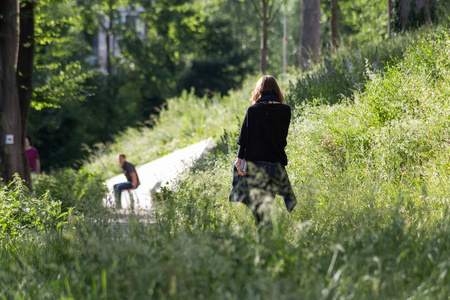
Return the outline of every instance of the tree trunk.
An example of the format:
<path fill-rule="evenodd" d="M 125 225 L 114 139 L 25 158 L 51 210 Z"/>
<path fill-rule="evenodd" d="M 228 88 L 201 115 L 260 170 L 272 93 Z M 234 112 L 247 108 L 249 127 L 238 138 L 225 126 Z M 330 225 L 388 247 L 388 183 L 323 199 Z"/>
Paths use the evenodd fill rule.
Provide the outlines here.
<path fill-rule="evenodd" d="M 111 92 L 111 78 L 112 74 L 111 59 L 111 44 L 110 46 L 111 39 L 111 35 L 109 29 L 106 33 L 106 67 L 107 73 L 105 78 L 106 80 L 106 87 L 108 95 L 108 99 L 106 101 L 106 119 L 105 130 L 106 140 L 110 140 L 112 133 L 111 134 L 112 121 L 112 107 L 111 109 L 112 103 L 111 105 L 112 98 L 110 97 L 114 97 Z M 108 22 L 112 23 L 112 19 Z"/>
<path fill-rule="evenodd" d="M 255 9 L 256 14 L 260 18 L 261 22 L 261 33 L 260 56 L 260 72 L 264 74 L 266 72 L 268 63 L 268 28 L 275 18 L 281 6 L 281 3 L 277 8 L 275 5 L 277 1 L 264 0 L 260 0 L 262 7 L 260 11 L 259 4 L 259 0 L 252 0 L 251 1 Z"/>
<path fill-rule="evenodd" d="M 410 0 L 396 0 L 399 1 L 400 7 L 400 17 L 401 29 L 402 31 L 405 30 L 408 23 L 408 19 L 410 8 Z"/>
<path fill-rule="evenodd" d="M 20 105 L 22 131 L 21 140 L 23 144 L 27 135 L 27 130 L 30 104 L 32 95 L 33 85 L 32 79 L 33 77 L 33 68 L 35 48 L 34 35 L 34 10 L 35 2 L 32 0 L 22 1 L 20 11 L 20 29 L 18 54 L 17 73 L 17 79 L 18 93 Z M 24 171 L 24 179 L 30 189 L 32 189 L 32 184 L 30 170 L 27 158 L 24 151 L 23 155 Z"/>
<path fill-rule="evenodd" d="M 416 14 L 419 14 L 419 12 L 422 8 L 424 11 L 424 18 L 423 22 L 426 23 L 430 23 L 432 18 L 431 16 L 432 14 L 433 7 L 434 7 L 436 3 L 434 2 L 437 0 L 416 0 Z"/>
<path fill-rule="evenodd" d="M 3 0 L 0 6 L 0 31 L 2 34 L 0 36 L 0 149 L 1 171 L 2 178 L 9 183 L 13 178 L 14 173 L 18 173 L 23 179 L 25 175 L 23 160 L 24 156 L 24 146 L 22 140 L 22 127 L 20 106 L 16 78 L 15 62 L 16 62 L 18 34 L 18 26 L 17 22 L 18 10 L 17 0 Z"/>
<path fill-rule="evenodd" d="M 320 44 L 320 0 L 303 0 L 302 5 L 302 11 L 301 34 L 300 40 L 299 63 L 299 67 L 303 70 L 307 70 L 310 64 L 316 62 L 318 58 L 319 54 Z"/>
<path fill-rule="evenodd" d="M 263 5 L 263 17 L 261 21 L 262 22 L 261 35 L 260 59 L 260 72 L 264 75 L 267 69 L 267 56 L 268 52 L 267 48 L 268 40 L 268 17 L 267 13 L 268 5 L 267 1 L 262 1 Z"/>
<path fill-rule="evenodd" d="M 426 23 L 430 23 L 432 18 L 432 12 L 436 6 L 436 0 L 396 0 L 399 1 L 400 17 L 401 30 L 405 30 L 409 27 L 416 27 L 422 24 Z M 411 24 L 411 21 L 415 22 L 417 24 Z M 423 10 L 423 15 L 421 14 L 421 10 Z"/>
<path fill-rule="evenodd" d="M 330 20 L 331 36 L 331 49 L 337 49 L 339 46 L 339 33 L 338 28 L 339 30 L 338 11 L 338 0 L 331 0 L 331 16 Z"/>
<path fill-rule="evenodd" d="M 392 0 L 387 0 L 387 27 L 388 35 L 390 38 L 392 31 L 391 17 L 392 11 Z"/>

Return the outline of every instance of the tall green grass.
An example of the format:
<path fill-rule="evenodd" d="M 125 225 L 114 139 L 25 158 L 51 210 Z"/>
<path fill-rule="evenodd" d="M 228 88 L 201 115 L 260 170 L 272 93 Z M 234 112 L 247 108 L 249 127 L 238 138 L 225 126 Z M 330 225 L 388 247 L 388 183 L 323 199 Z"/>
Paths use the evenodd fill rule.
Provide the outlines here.
<path fill-rule="evenodd" d="M 444 31 L 429 35 L 413 43 L 404 54 L 404 60 L 386 70 L 384 76 L 367 71 L 369 78 L 363 91 L 337 105 L 320 105 L 302 104 L 297 106 L 288 144 L 289 173 L 300 202 L 291 216 L 284 212 L 280 200 L 274 206 L 274 217 L 277 222 L 276 238 L 283 237 L 283 246 L 273 246 L 273 240 L 264 244 L 289 273 L 275 276 L 276 280 L 287 280 L 292 285 L 281 292 L 277 290 L 281 298 L 288 298 L 291 290 L 297 295 L 306 295 L 306 289 L 296 275 L 304 272 L 315 279 L 313 298 L 409 298 L 444 298 L 449 294 L 447 274 L 449 251 L 448 224 L 450 160 L 448 156 L 450 72 L 449 37 Z M 181 184 L 178 190 L 165 196 L 164 215 L 170 215 L 169 232 L 189 231 L 194 233 L 216 231 L 226 224 L 225 237 L 231 234 L 257 241 L 258 237 L 252 225 L 252 218 L 245 207 L 227 202 L 230 166 L 234 154 L 232 150 L 226 155 L 213 158 Z M 289 269 L 286 261 L 303 267 Z M 308 265 L 308 254 L 315 263 L 315 268 Z M 259 291 L 270 300 L 276 297 Z M 267 264 L 264 271 L 269 272 L 270 268 Z M 309 252 L 305 258 L 303 251 Z"/>
<path fill-rule="evenodd" d="M 310 103 L 316 103 L 333 104 L 341 102 L 344 98 L 352 98 L 355 91 L 365 91 L 365 82 L 369 81 L 369 72 L 383 74 L 389 65 L 394 65 L 401 61 L 407 46 L 417 38 L 418 32 L 407 32 L 394 38 L 385 39 L 382 43 L 370 43 L 357 45 L 353 48 L 345 47 L 341 47 L 336 51 L 326 54 L 321 62 L 313 66 L 311 70 L 299 75 L 296 79 L 291 82 L 287 97 L 288 102 L 293 104 Z M 434 32 L 435 27 L 422 28 L 422 33 Z"/>
<path fill-rule="evenodd" d="M 36 233 L 33 239 L 16 239 L 14 250 L 2 248 L 0 252 L 0 291 L 5 299 L 40 298 L 93 299 L 399 299 L 447 299 L 450 294 L 449 268 L 450 264 L 449 180 L 450 172 L 449 146 L 450 82 L 450 38 L 444 30 L 425 35 L 411 43 L 396 64 L 386 68 L 383 77 L 369 68 L 364 70 L 363 89 L 354 91 L 333 106 L 311 92 L 316 101 L 296 101 L 287 150 L 289 159 L 288 172 L 299 202 L 291 215 L 286 212 L 279 197 L 271 209 L 275 226 L 273 234 L 258 235 L 252 215 L 244 205 L 228 202 L 232 164 L 236 151 L 235 139 L 239 129 L 238 115 L 242 118 L 254 80 L 245 88 L 207 104 L 187 94 L 183 98 L 171 100 L 152 130 L 124 133 L 122 142 L 109 146 L 105 156 L 97 155 L 85 169 L 113 174 L 116 152 L 129 153 L 130 160 L 139 164 L 184 145 L 213 135 L 218 146 L 172 190 L 164 189 L 155 201 L 156 215 L 151 224 L 130 219 L 127 224 L 110 223 L 108 218 L 94 217 L 69 223 L 64 230 Z"/>

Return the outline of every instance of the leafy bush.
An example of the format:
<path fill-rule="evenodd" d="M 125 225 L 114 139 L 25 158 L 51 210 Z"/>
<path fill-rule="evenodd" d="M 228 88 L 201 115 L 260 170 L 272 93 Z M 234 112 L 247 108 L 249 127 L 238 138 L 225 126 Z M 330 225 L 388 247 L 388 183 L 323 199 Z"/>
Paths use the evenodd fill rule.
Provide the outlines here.
<path fill-rule="evenodd" d="M 335 104 L 347 98 L 352 98 L 355 91 L 364 91 L 365 84 L 369 79 L 369 73 L 384 73 L 387 66 L 401 61 L 404 52 L 409 44 L 424 32 L 412 32 L 400 35 L 394 39 L 390 39 L 377 44 L 366 44 L 358 46 L 352 49 L 343 47 L 307 72 L 301 75 L 294 81 L 290 83 L 290 89 L 286 96 L 287 101 L 291 104 L 314 103 Z"/>
<path fill-rule="evenodd" d="M 79 212 L 90 215 L 100 212 L 104 210 L 102 200 L 106 192 L 106 188 L 103 183 L 104 179 L 102 175 L 88 172 L 83 170 L 77 171 L 69 169 L 62 169 L 48 174 L 42 174 L 35 177 L 34 185 L 35 193 L 39 196 L 47 195 L 52 199 L 56 199 L 60 201 L 62 210 L 67 211 L 72 208 Z"/>
<path fill-rule="evenodd" d="M 173 101 L 174 112 L 167 111 L 153 133 L 137 134 L 116 147 L 135 147 L 129 140 L 153 136 L 155 144 L 167 137 L 165 151 L 176 144 L 195 140 L 217 125 L 221 131 L 214 131 L 220 141 L 214 151 L 172 190 L 164 189 L 155 203 L 156 216 L 131 216 L 127 223 L 116 222 L 110 218 L 90 220 L 70 227 L 62 233 L 54 232 L 38 236 L 39 244 L 23 240 L 17 241 L 15 251 L 0 249 L 0 291 L 6 298 L 211 299 L 446 299 L 450 293 L 449 260 L 450 238 L 449 212 L 450 176 L 449 142 L 450 78 L 448 70 L 450 37 L 444 32 L 431 34 L 414 43 L 397 64 L 386 69 L 383 77 L 368 71 L 364 91 L 357 92 L 333 105 L 297 104 L 290 129 L 287 151 L 289 162 L 287 169 L 299 202 L 292 214 L 286 213 L 280 198 L 275 199 L 271 212 L 274 222 L 274 232 L 264 235 L 258 235 L 251 212 L 241 204 L 228 202 L 232 166 L 236 150 L 235 140 L 238 129 L 235 122 L 236 115 L 222 116 L 233 109 L 213 105 L 203 106 L 190 96 Z M 197 113 L 201 116 L 198 124 L 208 124 L 207 128 L 193 125 Z M 192 102 L 192 111 L 183 116 L 188 102 Z M 226 126 L 214 124 L 215 120 L 228 121 Z M 135 157 L 144 156 L 143 152 L 135 151 Z M 227 97 L 222 104 L 234 103 Z M 208 110 L 213 110 L 212 119 L 208 118 Z M 153 149 L 144 155 L 156 155 Z M 244 114 L 235 104 L 236 113 Z M 179 132 L 163 130 L 178 128 Z M 178 140 L 167 146 L 173 138 Z"/>
<path fill-rule="evenodd" d="M 190 232 L 193 240 L 201 234 L 213 240 L 231 241 L 229 252 L 247 258 L 239 261 L 240 281 L 244 280 L 247 290 L 229 287 L 231 295 L 241 298 L 251 297 L 247 292 L 269 299 L 273 298 L 271 292 L 264 289 L 265 275 L 271 274 L 270 288 L 277 291 L 277 298 L 289 297 L 290 293 L 308 298 L 351 298 L 369 294 L 376 298 L 440 297 L 448 293 L 448 278 L 443 275 L 448 265 L 448 227 L 450 164 L 448 156 L 450 91 L 448 35 L 443 31 L 424 37 L 411 45 L 396 66 L 387 68 L 384 77 L 368 71 L 365 92 L 354 93 L 355 99 L 347 99 L 336 105 L 297 105 L 290 131 L 287 153 L 291 161 L 287 169 L 300 203 L 291 215 L 286 214 L 279 199 L 274 203 L 273 214 L 276 225 L 274 235 L 265 241 L 258 239 L 251 214 L 243 205 L 227 202 L 231 178 L 231 168 L 236 149 L 224 141 L 235 142 L 228 132 L 224 133 L 220 145 L 223 155 L 215 154 L 180 184 L 176 191 L 166 191 L 160 204 L 160 227 L 176 242 L 182 232 Z M 191 274 L 189 278 L 195 277 L 186 257 L 177 266 L 178 274 Z M 214 269 L 206 267 L 210 258 L 204 257 L 195 260 L 203 272 Z M 179 285 L 188 283 L 177 276 Z M 215 280 L 203 278 L 216 286 Z M 211 296 L 221 298 L 213 292 L 205 295 Z M 239 238 L 246 240 L 242 246 L 239 242 Z M 245 281 L 250 276 L 253 282 Z"/>
<path fill-rule="evenodd" d="M 25 231 L 34 229 L 46 232 L 53 229 L 59 228 L 67 222 L 67 217 L 68 211 L 62 213 L 61 202 L 52 200 L 47 193 L 38 198 L 33 197 L 18 175 L 11 183 L 0 188 L 0 237 L 4 242 L 9 241 L 13 238 L 22 235 Z"/>

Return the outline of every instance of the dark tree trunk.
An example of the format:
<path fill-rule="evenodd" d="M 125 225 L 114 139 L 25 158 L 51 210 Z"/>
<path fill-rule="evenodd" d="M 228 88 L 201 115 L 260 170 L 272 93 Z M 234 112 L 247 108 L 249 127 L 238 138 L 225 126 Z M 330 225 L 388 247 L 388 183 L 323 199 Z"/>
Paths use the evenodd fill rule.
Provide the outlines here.
<path fill-rule="evenodd" d="M 0 90 L 0 149 L 1 171 L 2 178 L 9 183 L 12 179 L 14 174 L 17 173 L 23 178 L 25 177 L 24 164 L 23 160 L 24 156 L 24 146 L 22 140 L 22 127 L 20 106 L 17 86 L 15 65 L 17 53 L 18 31 L 17 17 L 18 15 L 18 4 L 17 0 L 3 0 L 0 6 Z"/>
<path fill-rule="evenodd" d="M 308 69 L 309 65 L 317 61 L 319 55 L 320 43 L 320 0 L 303 0 L 302 5 L 302 11 L 301 34 L 300 40 L 299 63 L 299 67 L 303 70 Z"/>
<path fill-rule="evenodd" d="M 331 0 L 331 16 L 330 20 L 331 36 L 331 48 L 336 50 L 339 46 L 339 30 L 338 11 L 339 11 L 338 4 L 338 0 Z"/>
<path fill-rule="evenodd" d="M 106 72 L 107 70 L 106 79 L 106 84 L 108 96 L 108 98 L 106 102 L 106 120 L 105 129 L 106 139 L 108 140 L 110 139 L 112 135 L 111 131 L 112 123 L 112 110 L 111 105 L 112 97 L 114 97 L 111 92 L 111 78 L 112 74 L 111 57 L 111 47 L 110 45 L 111 41 L 110 26 L 109 29 L 106 33 Z M 112 19 L 108 22 L 112 23 Z"/>
<path fill-rule="evenodd" d="M 395 0 L 398 1 L 400 15 L 399 18 L 401 29 L 402 31 L 410 27 L 418 27 L 424 24 L 432 22 L 432 16 L 436 7 L 436 0 Z"/>
<path fill-rule="evenodd" d="M 387 27 L 388 35 L 390 38 L 392 31 L 391 15 L 392 13 L 392 0 L 387 0 Z"/>
<path fill-rule="evenodd" d="M 410 9 L 410 0 L 398 0 L 400 5 L 400 21 L 402 29 L 404 31 L 408 23 L 408 17 Z"/>
<path fill-rule="evenodd" d="M 107 90 L 108 98 L 106 102 L 106 121 L 105 128 L 106 140 L 110 140 L 112 137 L 112 120 L 113 116 L 112 107 L 112 102 L 115 96 L 112 91 L 113 90 L 112 83 L 113 70 L 112 67 L 112 51 L 111 46 L 113 42 L 113 26 L 115 20 L 114 16 L 113 5 L 113 0 L 108 0 L 108 6 L 109 4 L 108 11 L 109 23 L 105 30 L 106 42 L 106 72 L 107 70 L 106 79 L 106 86 Z"/>
<path fill-rule="evenodd" d="M 26 0 L 21 2 L 20 13 L 20 29 L 18 55 L 17 72 L 17 78 L 18 94 L 19 98 L 21 115 L 22 134 L 21 139 L 24 144 L 27 133 L 29 110 L 32 95 L 33 85 L 32 79 L 33 77 L 33 66 L 35 49 L 34 32 L 34 10 L 35 2 L 32 0 Z M 24 151 L 23 155 L 24 171 L 24 178 L 29 188 L 32 189 L 32 183 L 29 165 Z"/>
<path fill-rule="evenodd" d="M 268 18 L 267 13 L 268 5 L 267 1 L 262 1 L 263 5 L 263 17 L 261 21 L 262 21 L 261 39 L 260 56 L 260 72 L 264 75 L 267 69 L 267 59 L 268 51 L 267 47 L 268 43 Z"/>

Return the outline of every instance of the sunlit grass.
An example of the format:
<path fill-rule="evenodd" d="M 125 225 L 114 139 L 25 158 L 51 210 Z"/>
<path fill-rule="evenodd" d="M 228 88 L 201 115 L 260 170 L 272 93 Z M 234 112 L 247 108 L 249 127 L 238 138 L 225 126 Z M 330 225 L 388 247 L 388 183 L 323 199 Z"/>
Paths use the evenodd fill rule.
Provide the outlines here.
<path fill-rule="evenodd" d="M 232 164 L 236 151 L 236 136 L 256 78 L 249 80 L 243 89 L 215 99 L 198 99 L 187 93 L 177 99 L 170 100 L 152 129 L 129 130 L 100 153 L 96 153 L 86 170 L 101 172 L 106 176 L 114 175 L 117 164 L 114 154 L 125 151 L 131 161 L 138 165 L 205 138 L 213 136 L 218 146 L 172 190 L 164 189 L 155 202 L 156 216 L 153 223 L 130 222 L 125 225 L 111 225 L 109 220 L 97 216 L 70 222 L 60 231 L 38 232 L 29 239 L 14 239 L 14 250 L 1 249 L 0 290 L 7 299 L 38 298 L 113 299 L 444 299 L 449 296 L 450 238 L 449 212 L 450 142 L 450 39 L 446 33 L 436 32 L 414 42 L 395 65 L 384 71 L 384 77 L 368 68 L 364 72 L 364 89 L 352 93 L 331 106 L 316 94 L 316 101 L 295 101 L 293 118 L 288 138 L 289 175 L 299 202 L 292 214 L 287 214 L 278 196 L 272 208 L 272 215 L 275 225 L 273 233 L 259 236 L 251 212 L 241 204 L 228 202 Z M 85 179 L 66 181 L 86 187 Z"/>

